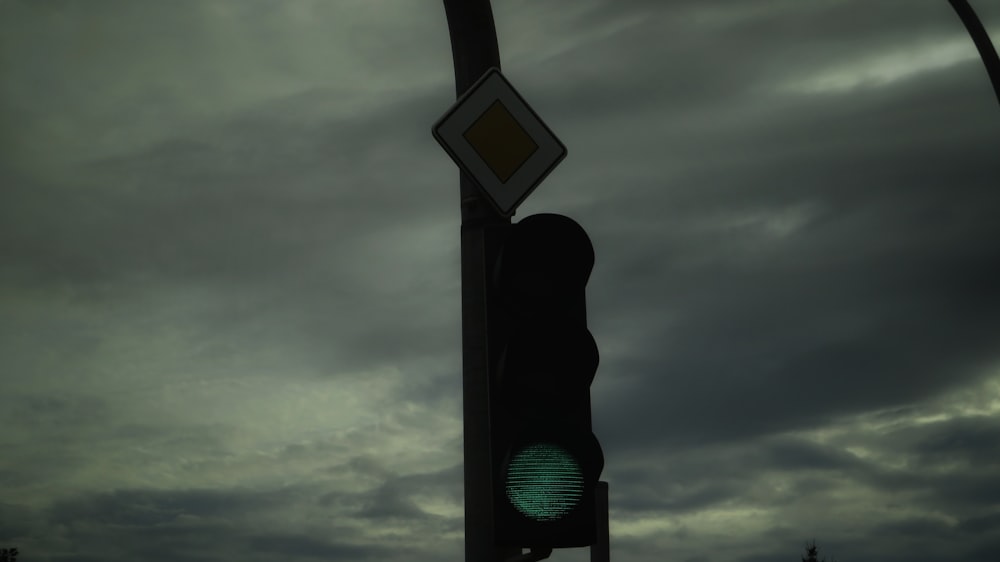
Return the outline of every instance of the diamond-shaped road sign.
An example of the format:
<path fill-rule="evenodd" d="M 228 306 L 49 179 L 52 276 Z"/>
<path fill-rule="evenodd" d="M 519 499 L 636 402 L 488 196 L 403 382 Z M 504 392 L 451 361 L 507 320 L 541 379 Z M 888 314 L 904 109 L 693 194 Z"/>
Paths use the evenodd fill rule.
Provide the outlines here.
<path fill-rule="evenodd" d="M 485 193 L 492 204 L 503 217 L 510 217 L 515 210 L 567 154 L 565 147 L 503 76 L 497 67 L 492 67 L 464 94 L 432 128 L 433 136 L 455 162 Z"/>

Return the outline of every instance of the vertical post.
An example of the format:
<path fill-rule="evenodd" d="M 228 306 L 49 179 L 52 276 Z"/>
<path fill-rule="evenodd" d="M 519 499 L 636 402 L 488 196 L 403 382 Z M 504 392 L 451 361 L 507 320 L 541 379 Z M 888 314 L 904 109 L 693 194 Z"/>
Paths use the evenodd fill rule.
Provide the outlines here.
<path fill-rule="evenodd" d="M 595 544 L 590 547 L 590 558 L 591 562 L 610 562 L 609 533 L 609 512 L 608 489 L 608 482 L 604 481 L 598 481 L 595 491 L 596 495 L 597 531 L 597 540 Z"/>
<path fill-rule="evenodd" d="M 521 553 L 521 549 L 495 547 L 493 536 L 489 413 L 488 409 L 489 371 L 486 293 L 487 265 L 493 262 L 495 248 L 488 244 L 487 228 L 509 226 L 510 220 L 500 216 L 485 200 L 470 178 L 460 172 L 461 234 L 462 341 L 463 357 L 463 420 L 465 531 L 465 562 L 500 562 Z M 492 66 L 500 68 L 499 51 L 490 0 L 443 0 L 447 18 L 452 50 L 457 99 Z"/>

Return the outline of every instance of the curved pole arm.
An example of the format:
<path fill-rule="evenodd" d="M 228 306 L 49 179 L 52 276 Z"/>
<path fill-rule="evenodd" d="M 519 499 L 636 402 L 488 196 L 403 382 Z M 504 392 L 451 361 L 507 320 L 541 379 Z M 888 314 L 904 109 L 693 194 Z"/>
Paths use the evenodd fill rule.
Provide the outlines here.
<path fill-rule="evenodd" d="M 972 8 L 966 0 L 949 0 L 949 2 L 959 16 L 971 37 L 985 66 L 995 94 L 1000 104 L 1000 59 L 982 23 Z"/>

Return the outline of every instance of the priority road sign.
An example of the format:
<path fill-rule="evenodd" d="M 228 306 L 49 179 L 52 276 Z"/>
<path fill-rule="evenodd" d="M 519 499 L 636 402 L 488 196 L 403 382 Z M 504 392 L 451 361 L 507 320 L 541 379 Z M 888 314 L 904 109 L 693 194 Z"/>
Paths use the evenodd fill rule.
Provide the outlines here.
<path fill-rule="evenodd" d="M 517 207 L 566 156 L 566 148 L 511 85 L 496 67 L 492 67 L 458 100 L 432 128 L 432 135 L 455 162 L 483 191 L 491 203 L 503 217 L 512 216 Z"/>

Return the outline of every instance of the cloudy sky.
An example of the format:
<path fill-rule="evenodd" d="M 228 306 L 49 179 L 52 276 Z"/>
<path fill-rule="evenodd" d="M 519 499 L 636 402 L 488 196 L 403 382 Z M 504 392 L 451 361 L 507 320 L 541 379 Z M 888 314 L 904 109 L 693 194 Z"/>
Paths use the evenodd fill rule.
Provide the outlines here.
<path fill-rule="evenodd" d="M 454 103 L 453 66 L 441 0 L 0 1 L 0 547 L 18 547 L 23 561 L 461 561 L 463 546 L 458 170 L 430 134 L 431 125 Z M 603 357 L 593 388 L 594 426 L 608 459 L 602 478 L 610 483 L 612 558 L 641 562 L 794 562 L 814 537 L 822 554 L 841 562 L 994 562 L 1000 555 L 1000 145 L 1000 110 L 974 46 L 946 0 L 493 0 L 504 73 L 568 148 L 568 156 L 519 210 L 515 220 L 540 211 L 568 214 L 588 229 L 597 261 L 588 290 L 589 321 Z M 994 39 L 1000 38 L 1000 2 L 972 1 Z M 555 561 L 587 561 L 586 549 L 555 551 Z"/>

